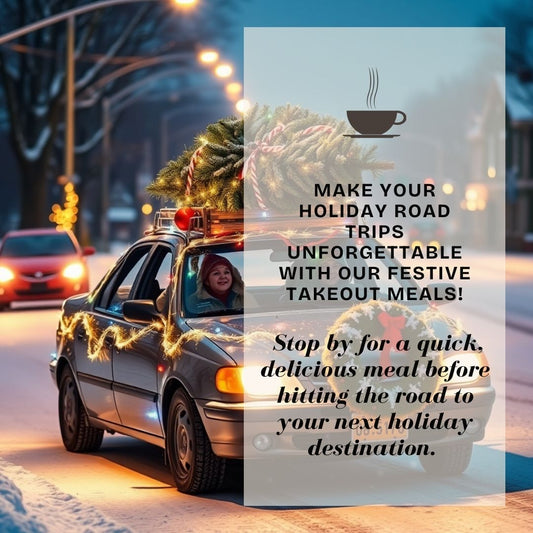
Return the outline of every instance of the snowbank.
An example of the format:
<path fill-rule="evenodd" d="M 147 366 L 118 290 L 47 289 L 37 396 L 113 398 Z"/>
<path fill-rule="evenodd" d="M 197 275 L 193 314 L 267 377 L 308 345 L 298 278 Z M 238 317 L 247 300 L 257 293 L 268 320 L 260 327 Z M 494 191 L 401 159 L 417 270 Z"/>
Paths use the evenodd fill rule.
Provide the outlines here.
<path fill-rule="evenodd" d="M 93 507 L 84 505 L 72 496 L 61 492 L 55 486 L 20 467 L 7 462 L 0 458 L 0 533 L 63 533 L 67 531 L 74 533 L 132 533 L 128 528 L 115 524 Z"/>

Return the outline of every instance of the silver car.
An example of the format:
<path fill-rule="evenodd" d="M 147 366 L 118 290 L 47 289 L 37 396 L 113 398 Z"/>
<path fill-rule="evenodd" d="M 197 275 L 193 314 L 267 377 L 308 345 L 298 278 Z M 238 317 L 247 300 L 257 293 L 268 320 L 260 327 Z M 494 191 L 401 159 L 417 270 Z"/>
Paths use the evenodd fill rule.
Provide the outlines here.
<path fill-rule="evenodd" d="M 164 449 L 178 490 L 187 493 L 213 491 L 220 487 L 224 477 L 226 459 L 237 459 L 252 455 L 305 453 L 309 445 L 299 432 L 289 428 L 278 438 L 280 416 L 287 417 L 289 411 L 327 414 L 327 408 L 317 409 L 316 405 L 290 405 L 279 401 L 280 387 L 272 391 L 262 390 L 258 380 L 245 380 L 243 337 L 244 318 L 242 294 L 226 294 L 225 305 L 197 304 L 199 286 L 217 272 L 222 288 L 229 269 L 234 279 L 244 272 L 244 256 L 255 268 L 246 270 L 246 319 L 251 326 L 269 321 L 313 328 L 313 320 L 339 316 L 339 308 L 330 302 L 286 302 L 287 293 L 279 279 L 265 275 L 265 263 L 282 261 L 286 244 L 281 236 L 260 234 L 245 238 L 238 232 L 206 239 L 204 233 L 194 228 L 185 230 L 161 224 L 127 250 L 91 293 L 65 300 L 57 333 L 57 351 L 50 364 L 52 377 L 59 390 L 59 418 L 62 438 L 67 451 L 86 452 L 99 449 L 105 431 L 116 432 L 141 439 Z M 423 466 L 428 470 L 462 471 L 468 466 L 473 442 L 482 439 L 494 399 L 490 377 L 451 380 L 446 385 L 449 395 L 457 389 L 476 391 L 475 400 L 466 407 L 451 406 L 477 422 L 459 437 L 456 432 L 432 433 L 431 439 L 443 452 L 438 466 L 424 458 Z M 332 384 L 320 374 L 298 381 L 299 388 L 331 390 Z M 403 434 L 405 442 L 423 442 L 428 439 L 423 430 Z M 439 336 L 445 338 L 450 327 L 450 320 L 437 321 L 433 327 L 441 330 Z M 321 355 L 314 353 L 305 355 L 305 363 L 319 368 Z M 256 345 L 269 357 L 274 343 Z M 363 434 L 357 436 L 375 441 L 389 437 Z M 413 305 L 416 314 L 424 311 L 428 304 Z M 280 346 L 279 357 L 295 358 Z M 401 286 L 414 285 L 413 281 L 397 280 Z M 468 357 L 484 358 L 484 354 L 464 354 Z"/>

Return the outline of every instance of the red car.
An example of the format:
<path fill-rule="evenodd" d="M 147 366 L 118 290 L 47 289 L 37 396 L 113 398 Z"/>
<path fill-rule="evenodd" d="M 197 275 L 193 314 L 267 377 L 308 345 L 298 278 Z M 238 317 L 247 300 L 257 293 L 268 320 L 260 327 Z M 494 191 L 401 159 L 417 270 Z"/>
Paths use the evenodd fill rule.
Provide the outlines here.
<path fill-rule="evenodd" d="M 0 309 L 9 307 L 12 302 L 21 302 L 41 300 L 62 300 L 79 293 L 87 292 L 89 287 L 87 266 L 85 256 L 93 254 L 95 250 L 91 247 L 81 248 L 75 236 L 71 232 L 40 228 L 7 232 L 0 242 Z"/>

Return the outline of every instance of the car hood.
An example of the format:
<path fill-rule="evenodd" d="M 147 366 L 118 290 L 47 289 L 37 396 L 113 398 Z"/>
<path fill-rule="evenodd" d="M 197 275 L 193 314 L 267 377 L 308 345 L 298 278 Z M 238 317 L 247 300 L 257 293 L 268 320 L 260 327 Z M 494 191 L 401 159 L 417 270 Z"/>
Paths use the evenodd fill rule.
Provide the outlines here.
<path fill-rule="evenodd" d="M 281 349 L 279 344 L 273 352 L 276 335 L 281 334 L 286 335 L 285 339 L 293 338 L 307 340 L 311 338 L 317 338 L 322 346 L 326 337 L 326 332 L 343 312 L 338 309 L 326 309 L 316 310 L 303 310 L 296 313 L 292 311 L 245 315 L 218 317 L 192 318 L 185 321 L 194 330 L 205 332 L 207 338 L 225 352 L 239 365 L 244 364 L 244 335 L 246 331 L 248 345 L 246 364 L 250 363 L 249 357 L 257 354 L 260 361 L 264 362 L 275 357 L 290 360 L 304 355 L 300 352 Z M 445 338 L 449 334 L 455 338 L 461 337 L 464 333 L 455 320 L 446 315 L 439 309 L 433 308 L 426 322 L 437 338 Z M 414 312 L 418 314 L 429 309 L 426 305 L 410 307 Z M 321 356 L 321 349 L 313 353 L 309 361 Z M 320 340 L 318 332 L 324 332 L 324 338 Z"/>
<path fill-rule="evenodd" d="M 242 315 L 237 316 L 223 317 L 190 318 L 186 320 L 187 325 L 193 330 L 205 333 L 205 337 L 219 347 L 227 354 L 238 364 L 243 364 L 243 356 L 242 339 L 244 327 L 244 319 Z"/>
<path fill-rule="evenodd" d="M 239 365 L 244 364 L 244 340 L 246 331 L 247 347 L 251 348 L 246 353 L 247 358 L 257 355 L 260 362 L 272 357 L 275 338 L 278 333 L 288 334 L 296 339 L 305 339 L 313 336 L 319 328 L 326 329 L 332 325 L 338 317 L 340 313 L 339 309 L 315 309 L 313 310 L 301 310 L 296 314 L 292 311 L 282 311 L 274 313 L 266 313 L 221 317 L 190 318 L 185 321 L 194 330 L 205 332 L 207 338 L 223 350 Z M 277 350 L 275 353 L 276 357 L 295 358 L 295 351 Z M 251 362 L 247 359 L 247 365 Z"/>

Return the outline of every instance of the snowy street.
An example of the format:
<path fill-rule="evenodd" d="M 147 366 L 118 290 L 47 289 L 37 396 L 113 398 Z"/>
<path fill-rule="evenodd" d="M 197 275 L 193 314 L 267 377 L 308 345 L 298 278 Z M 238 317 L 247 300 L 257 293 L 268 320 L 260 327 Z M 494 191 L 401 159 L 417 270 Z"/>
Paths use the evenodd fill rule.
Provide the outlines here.
<path fill-rule="evenodd" d="M 531 366 L 527 359 L 533 339 L 533 311 L 530 304 L 525 306 L 524 291 L 530 291 L 533 260 L 522 255 L 507 263 L 511 267 L 508 290 L 507 371 L 506 410 L 507 429 L 505 459 L 507 470 L 506 507 L 365 507 L 260 509 L 242 506 L 242 470 L 239 464 L 232 465 L 224 490 L 215 495 L 193 496 L 177 493 L 161 449 L 126 437 L 106 435 L 101 450 L 91 454 L 72 454 L 65 451 L 61 442 L 57 417 L 57 391 L 49 376 L 48 356 L 54 350 L 55 332 L 59 311 L 58 307 L 18 307 L 0 315 L 0 358 L 2 366 L 0 381 L 1 410 L 0 415 L 0 493 L 23 505 L 27 512 L 25 531 L 38 532 L 91 531 L 95 533 L 122 531 L 142 532 L 201 531 L 338 531 L 433 531 L 478 529 L 482 523 L 484 532 L 491 533 L 505 529 L 512 522 L 513 532 L 530 531 L 533 523 L 532 473 L 533 437 L 530 415 L 533 402 Z M 93 284 L 112 259 L 96 255 L 93 259 Z M 504 443 L 491 442 L 487 453 L 500 454 Z M 475 483 L 475 477 L 468 472 L 461 477 L 460 483 Z M 0 516 L 10 510 L 4 501 L 0 506 Z M 19 497 L 11 482 L 22 492 Z"/>

